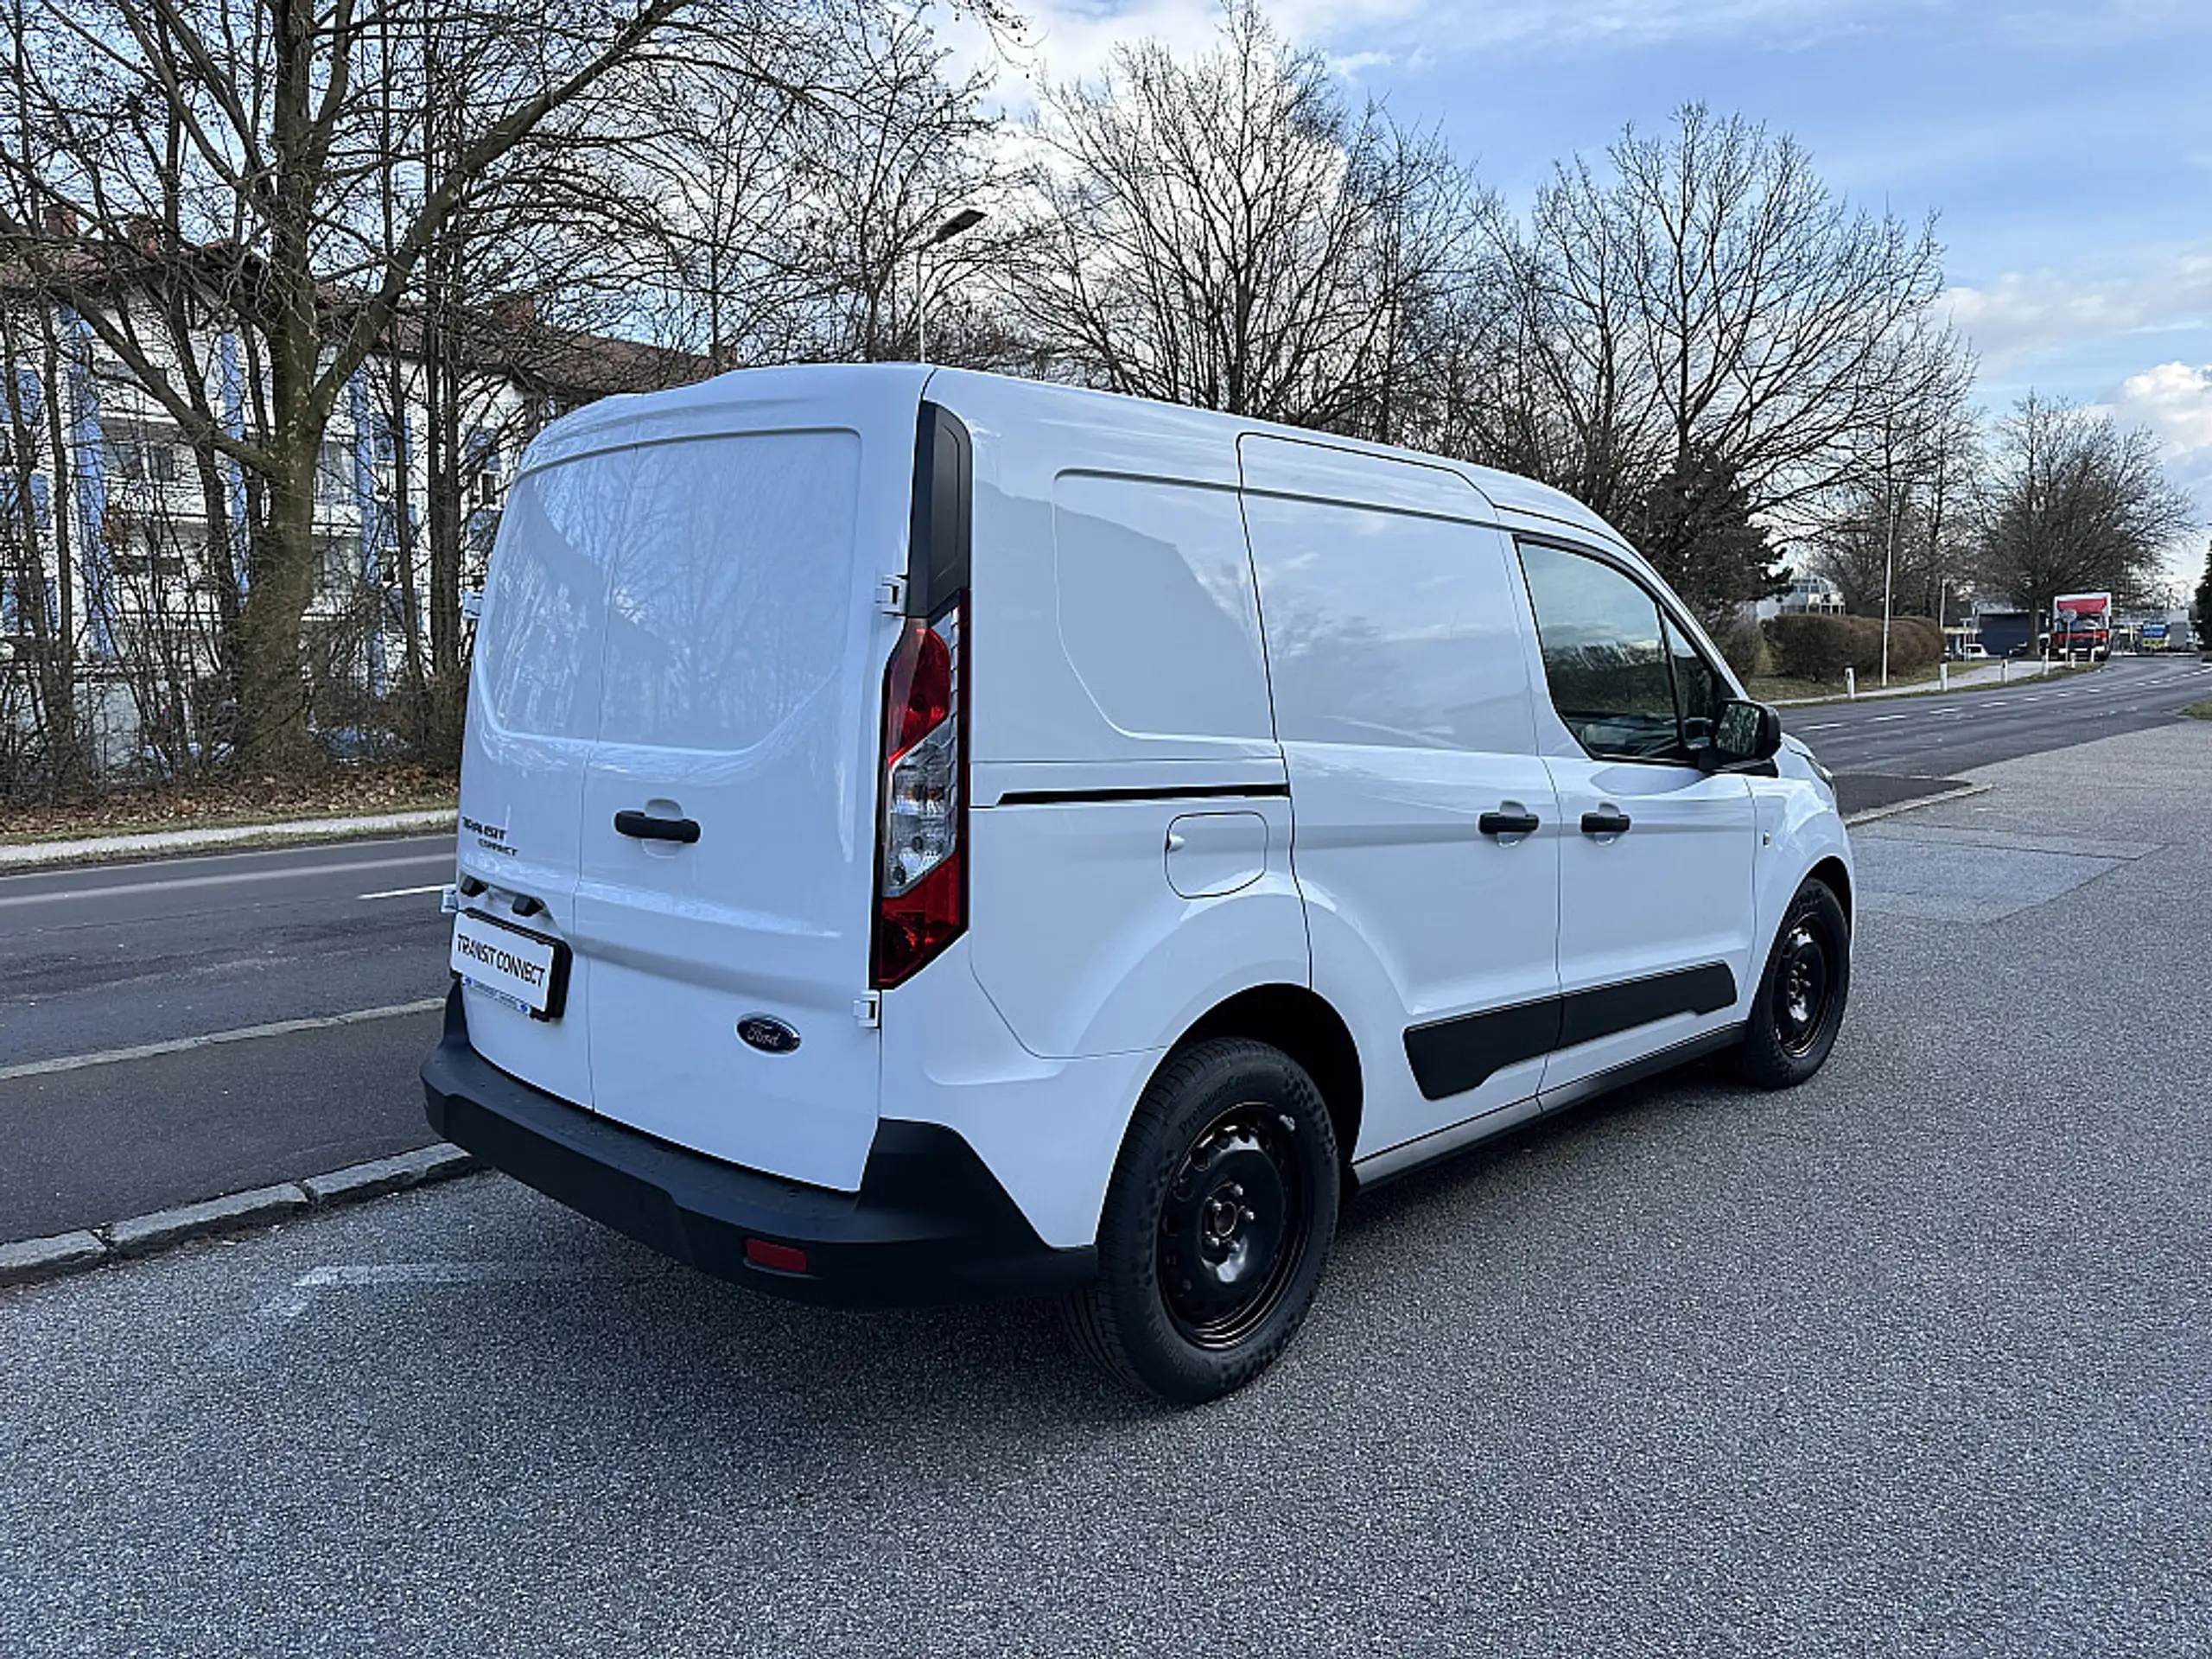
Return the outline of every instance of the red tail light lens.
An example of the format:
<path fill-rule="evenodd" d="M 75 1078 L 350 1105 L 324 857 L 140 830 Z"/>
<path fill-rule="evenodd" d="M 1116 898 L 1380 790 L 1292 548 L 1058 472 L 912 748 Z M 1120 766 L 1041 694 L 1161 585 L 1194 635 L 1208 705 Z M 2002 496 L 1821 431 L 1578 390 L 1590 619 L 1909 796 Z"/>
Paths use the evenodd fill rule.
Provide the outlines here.
<path fill-rule="evenodd" d="M 895 649 L 886 672 L 878 903 L 874 934 L 874 982 L 879 989 L 899 984 L 931 960 L 963 931 L 968 916 L 963 849 L 967 785 L 962 681 L 964 595 L 934 622 L 910 622 Z"/>

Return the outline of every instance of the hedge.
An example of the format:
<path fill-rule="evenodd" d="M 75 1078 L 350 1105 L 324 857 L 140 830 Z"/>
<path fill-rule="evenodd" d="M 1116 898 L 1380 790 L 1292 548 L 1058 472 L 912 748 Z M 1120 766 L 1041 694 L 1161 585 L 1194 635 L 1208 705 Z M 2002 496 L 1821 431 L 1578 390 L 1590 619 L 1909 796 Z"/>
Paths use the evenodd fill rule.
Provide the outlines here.
<path fill-rule="evenodd" d="M 1817 614 L 1786 614 L 1773 619 L 1765 625 L 1773 671 L 1783 677 L 1822 682 L 1840 680 L 1847 666 L 1863 677 L 1880 671 L 1883 626 L 1878 618 Z M 1920 617 L 1893 617 L 1890 633 L 1890 665 L 1892 675 L 1925 669 L 1936 661 L 1942 649 L 1941 632 L 1931 620 Z"/>

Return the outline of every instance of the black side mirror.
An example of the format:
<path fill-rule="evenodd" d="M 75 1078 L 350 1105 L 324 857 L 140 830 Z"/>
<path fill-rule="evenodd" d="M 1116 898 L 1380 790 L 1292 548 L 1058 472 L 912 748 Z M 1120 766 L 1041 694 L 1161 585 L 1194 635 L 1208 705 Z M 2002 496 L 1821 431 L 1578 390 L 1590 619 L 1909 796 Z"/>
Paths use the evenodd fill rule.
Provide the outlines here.
<path fill-rule="evenodd" d="M 1712 741 L 1699 752 L 1707 771 L 1717 771 L 1769 762 L 1780 751 L 1783 732 L 1779 712 L 1770 705 L 1746 700 L 1730 700 L 1720 704 L 1713 726 Z"/>

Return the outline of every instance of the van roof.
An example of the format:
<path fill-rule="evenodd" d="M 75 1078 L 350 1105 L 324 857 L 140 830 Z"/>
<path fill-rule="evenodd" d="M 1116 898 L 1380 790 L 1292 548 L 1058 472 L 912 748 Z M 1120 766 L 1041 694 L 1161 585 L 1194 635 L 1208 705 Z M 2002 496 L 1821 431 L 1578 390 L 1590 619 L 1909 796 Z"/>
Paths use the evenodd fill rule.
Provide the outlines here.
<path fill-rule="evenodd" d="M 607 397 L 551 423 L 529 446 L 519 470 L 528 470 L 595 447 L 594 439 L 613 435 L 612 429 L 670 424 L 694 432 L 710 428 L 715 412 L 757 414 L 761 405 L 829 394 L 851 397 L 872 382 L 918 401 L 925 387 L 936 379 L 988 381 L 998 395 L 1035 399 L 1041 408 L 1084 402 L 1125 412 L 1159 410 L 1186 423 L 1195 415 L 1237 431 L 1326 442 L 1357 452 L 1446 467 L 1464 475 L 1509 520 L 1528 529 L 1548 523 L 1576 529 L 1626 550 L 1626 539 L 1587 506 L 1565 493 L 1518 474 L 1465 461 L 1300 427 L 1051 382 L 906 363 L 798 365 L 736 370 L 677 389 Z"/>

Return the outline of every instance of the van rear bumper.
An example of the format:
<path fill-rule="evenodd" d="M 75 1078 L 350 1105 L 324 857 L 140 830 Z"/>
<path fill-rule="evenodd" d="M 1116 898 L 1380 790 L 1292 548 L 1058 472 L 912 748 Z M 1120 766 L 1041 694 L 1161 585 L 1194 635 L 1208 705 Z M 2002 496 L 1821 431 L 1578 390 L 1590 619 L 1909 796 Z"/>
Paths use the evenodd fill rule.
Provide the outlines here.
<path fill-rule="evenodd" d="M 817 1188 L 723 1162 L 625 1128 L 519 1081 L 493 1065 L 470 1046 L 459 986 L 448 994 L 442 1039 L 422 1068 L 428 1119 L 438 1134 L 550 1197 L 681 1262 L 736 1284 L 793 1300 L 832 1306 L 907 1306 L 1052 1294 L 1086 1283 L 1096 1271 L 1094 1249 L 1055 1249 L 1046 1245 L 968 1142 L 950 1127 L 898 1120 L 881 1121 L 856 1194 Z M 748 1239 L 804 1250 L 805 1272 L 779 1271 L 747 1260 Z"/>

